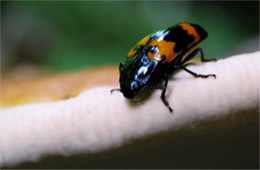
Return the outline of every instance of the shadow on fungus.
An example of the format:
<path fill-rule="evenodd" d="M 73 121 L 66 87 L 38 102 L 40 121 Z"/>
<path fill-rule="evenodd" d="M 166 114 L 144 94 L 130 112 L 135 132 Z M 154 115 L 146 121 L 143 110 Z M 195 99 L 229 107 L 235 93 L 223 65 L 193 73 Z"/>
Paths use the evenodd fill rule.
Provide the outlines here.
<path fill-rule="evenodd" d="M 145 90 L 139 94 L 137 95 L 132 99 L 127 99 L 128 103 L 130 107 L 137 107 L 142 104 L 143 104 L 149 100 L 152 96 L 155 91 L 160 91 L 160 95 L 162 93 L 162 89 L 151 88 L 147 88 L 149 89 Z M 160 80 L 159 82 L 148 85 L 148 87 L 157 87 L 163 85 L 163 80 Z M 171 89 L 167 88 L 165 97 L 168 102 L 168 97 L 171 93 Z M 161 95 L 159 96 L 155 96 L 157 97 L 161 100 Z M 162 103 L 164 105 L 163 101 L 161 101 Z M 170 77 L 169 80 L 171 80 Z M 167 107 L 166 105 L 165 107 Z"/>

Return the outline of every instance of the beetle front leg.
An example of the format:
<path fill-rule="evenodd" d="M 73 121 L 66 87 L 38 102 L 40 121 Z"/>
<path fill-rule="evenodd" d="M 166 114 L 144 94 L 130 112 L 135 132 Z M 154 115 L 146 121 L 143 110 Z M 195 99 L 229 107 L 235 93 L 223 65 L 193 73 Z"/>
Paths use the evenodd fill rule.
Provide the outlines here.
<path fill-rule="evenodd" d="M 161 99 L 166 107 L 168 107 L 169 111 L 172 112 L 173 111 L 171 107 L 170 107 L 168 102 L 165 98 L 165 95 L 168 83 L 168 75 L 165 75 L 164 79 L 165 79 L 164 85 L 163 86 L 161 95 Z"/>

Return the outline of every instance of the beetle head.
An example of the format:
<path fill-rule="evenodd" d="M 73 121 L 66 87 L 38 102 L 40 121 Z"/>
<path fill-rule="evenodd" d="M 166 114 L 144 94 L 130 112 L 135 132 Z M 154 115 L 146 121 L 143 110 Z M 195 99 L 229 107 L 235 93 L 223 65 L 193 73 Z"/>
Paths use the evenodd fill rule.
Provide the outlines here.
<path fill-rule="evenodd" d="M 136 56 L 128 58 L 123 62 L 119 64 L 120 74 L 120 90 L 126 98 L 132 98 L 139 93 L 148 82 L 150 79 L 158 63 L 159 62 L 150 59 L 145 55 L 136 55 Z"/>

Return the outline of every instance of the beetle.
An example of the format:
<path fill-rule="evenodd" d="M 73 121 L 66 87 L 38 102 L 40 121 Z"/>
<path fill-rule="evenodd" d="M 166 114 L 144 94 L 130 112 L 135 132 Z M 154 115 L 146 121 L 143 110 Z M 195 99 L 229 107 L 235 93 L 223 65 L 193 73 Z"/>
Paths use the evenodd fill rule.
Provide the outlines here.
<path fill-rule="evenodd" d="M 162 90 L 161 99 L 164 104 L 169 110 L 171 112 L 173 111 L 165 97 L 168 81 L 169 74 L 170 74 L 179 69 L 181 69 L 193 75 L 191 76 L 205 78 L 212 77 L 216 78 L 216 74 L 205 74 L 207 75 L 198 74 L 186 68 L 185 64 L 199 53 L 200 53 L 201 62 L 216 60 L 214 59 L 209 60 L 204 58 L 203 50 L 197 45 L 206 38 L 208 34 L 202 27 L 196 24 L 186 23 L 180 23 L 176 25 L 163 30 L 160 30 L 145 37 L 134 46 L 128 53 L 125 60 L 119 64 L 120 79 L 119 77 L 120 89 L 111 89 L 111 93 L 114 91 L 119 91 L 123 93 L 124 97 L 131 99 L 137 95 L 147 90 L 154 89 L 158 89 Z M 165 81 L 162 85 L 151 86 L 158 81 L 163 80 Z"/>

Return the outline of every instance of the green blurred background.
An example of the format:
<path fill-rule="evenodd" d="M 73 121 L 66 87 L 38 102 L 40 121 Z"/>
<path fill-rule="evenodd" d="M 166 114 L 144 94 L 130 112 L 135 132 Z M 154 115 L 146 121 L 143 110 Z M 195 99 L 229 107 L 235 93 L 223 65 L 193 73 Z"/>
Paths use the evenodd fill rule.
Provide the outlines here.
<path fill-rule="evenodd" d="M 65 71 L 101 65 L 116 64 L 123 60 L 130 48 L 142 38 L 146 35 L 157 30 L 166 28 L 180 22 L 187 22 L 196 23 L 204 27 L 208 31 L 209 36 L 201 45 L 207 58 L 223 58 L 230 55 L 254 51 L 259 49 L 259 1 L 233 1 L 229 2 L 219 1 L 210 1 L 206 2 L 192 1 L 144 1 L 140 2 L 136 1 L 101 1 L 97 2 L 91 1 L 58 1 L 54 2 L 46 1 L 1 1 L 1 68 L 4 70 L 10 70 L 22 64 L 31 64 L 52 71 Z"/>

